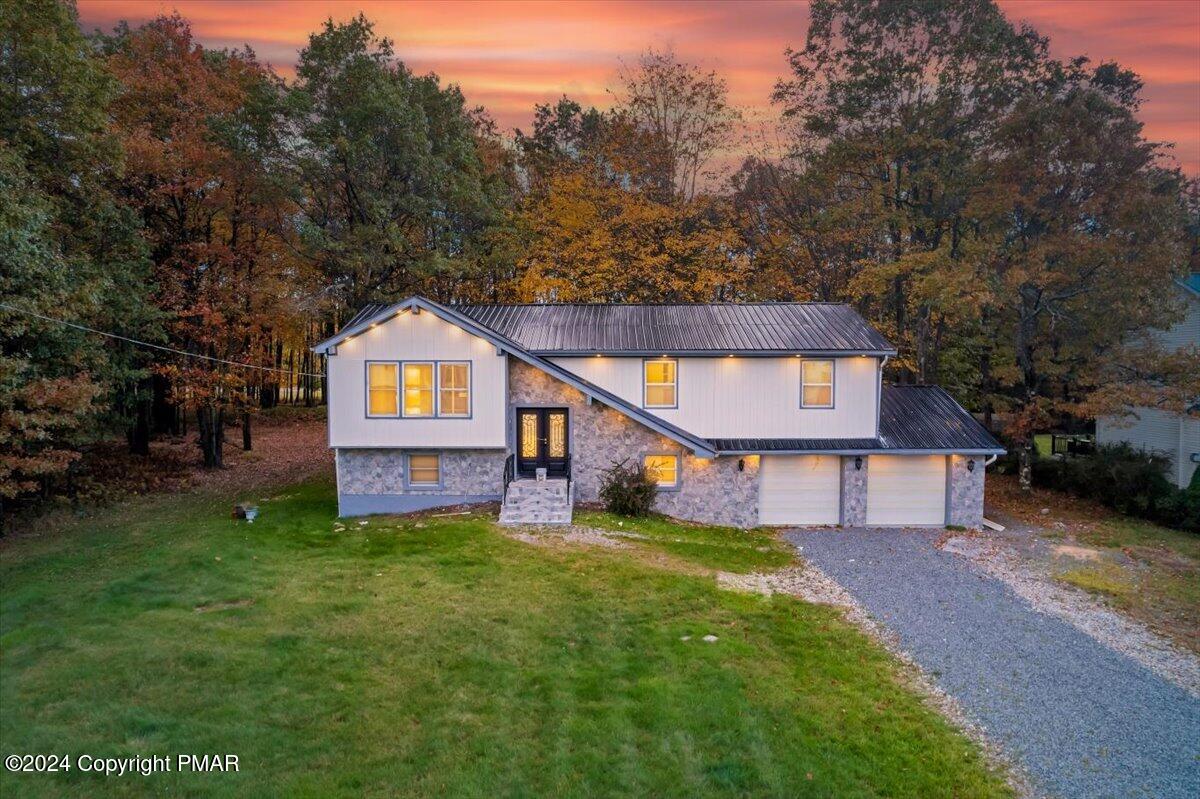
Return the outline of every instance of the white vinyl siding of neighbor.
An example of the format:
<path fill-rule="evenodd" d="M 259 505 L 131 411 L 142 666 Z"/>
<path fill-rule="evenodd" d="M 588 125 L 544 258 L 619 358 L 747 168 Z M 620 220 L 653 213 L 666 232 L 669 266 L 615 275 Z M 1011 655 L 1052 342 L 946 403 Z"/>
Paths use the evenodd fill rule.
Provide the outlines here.
<path fill-rule="evenodd" d="M 840 521 L 840 457 L 831 455 L 813 456 L 762 456 L 760 473 L 759 523 L 765 525 L 837 525 Z"/>
<path fill-rule="evenodd" d="M 1102 417 L 1096 421 L 1096 440 L 1098 444 L 1112 444 L 1127 442 L 1137 449 L 1164 454 L 1173 460 L 1169 476 L 1176 485 L 1183 487 L 1189 484 L 1197 464 L 1190 461 L 1191 453 L 1200 451 L 1200 419 L 1185 417 L 1162 410 L 1147 408 L 1134 409 L 1136 417 Z"/>
<path fill-rule="evenodd" d="M 1156 409 L 1142 407 L 1132 409 L 1136 417 L 1101 417 L 1096 420 L 1096 441 L 1100 444 L 1130 443 L 1133 447 L 1150 452 L 1159 452 L 1167 455 L 1173 460 L 1169 475 L 1173 482 L 1180 487 L 1187 487 L 1197 466 L 1191 459 L 1193 453 L 1200 452 L 1200 419 L 1175 414 Z M 1200 347 L 1200 298 L 1181 287 L 1187 307 L 1186 316 L 1168 330 L 1156 334 L 1156 339 L 1164 348 L 1175 350 L 1191 347 Z"/>
<path fill-rule="evenodd" d="M 872 455 L 868 459 L 866 524 L 873 526 L 942 525 L 946 522 L 946 455 L 912 456 L 888 456 Z"/>
<path fill-rule="evenodd" d="M 698 436 L 712 438 L 756 437 L 797 438 L 875 438 L 878 413 L 878 358 L 857 356 L 834 359 L 834 408 L 800 408 L 801 359 L 793 357 L 679 357 L 676 375 L 676 408 L 649 408 L 651 413 Z M 643 359 L 639 357 L 595 356 L 551 359 L 566 369 L 640 407 L 643 400 Z"/>
<path fill-rule="evenodd" d="M 337 353 L 328 357 L 329 413 L 329 441 L 331 447 L 388 448 L 405 447 L 472 448 L 504 448 L 506 439 L 507 376 L 505 356 L 498 356 L 494 345 L 428 313 L 414 314 L 405 312 L 337 346 Z M 455 418 L 444 415 L 424 418 L 372 417 L 367 414 L 367 362 L 471 363 L 467 376 L 457 369 L 442 377 L 453 381 L 455 389 L 465 379 L 470 381 L 468 415 Z M 453 413 L 462 410 L 461 391 L 453 396 Z M 449 395 L 440 398 L 444 404 L 452 399 Z"/>

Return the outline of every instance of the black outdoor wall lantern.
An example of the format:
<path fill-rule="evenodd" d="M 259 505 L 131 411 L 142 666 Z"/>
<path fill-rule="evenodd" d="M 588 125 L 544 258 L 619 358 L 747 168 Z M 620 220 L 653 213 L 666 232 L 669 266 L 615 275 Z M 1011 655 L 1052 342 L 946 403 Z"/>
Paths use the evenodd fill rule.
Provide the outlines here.
<path fill-rule="evenodd" d="M 861 456 L 857 456 L 854 461 L 856 470 L 861 470 L 863 463 L 863 459 Z"/>
<path fill-rule="evenodd" d="M 969 472 L 973 472 L 976 464 L 974 459 L 970 459 L 967 463 L 967 468 Z"/>

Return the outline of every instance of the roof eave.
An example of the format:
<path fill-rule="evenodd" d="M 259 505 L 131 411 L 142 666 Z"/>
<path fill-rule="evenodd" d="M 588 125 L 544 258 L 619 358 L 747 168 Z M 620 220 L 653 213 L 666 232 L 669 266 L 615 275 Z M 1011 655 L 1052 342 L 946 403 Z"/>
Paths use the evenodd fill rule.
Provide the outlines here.
<path fill-rule="evenodd" d="M 880 447 L 867 449 L 856 449 L 852 448 L 842 449 L 831 448 L 827 449 L 805 449 L 793 450 L 771 449 L 729 450 L 717 450 L 717 456 L 765 455 L 833 455 L 856 456 L 881 455 L 962 455 L 980 456 L 1003 455 L 1008 451 L 1002 448 L 979 448 L 975 449 L 943 448 L 898 448 L 892 449 Z"/>
<path fill-rule="evenodd" d="M 317 352 L 324 351 L 396 314 L 417 309 L 425 310 L 495 345 L 498 349 L 550 374 L 575 388 L 588 397 L 607 405 L 635 419 L 659 433 L 691 449 L 698 457 L 713 458 L 717 454 L 704 440 L 639 409 L 627 402 L 556 364 L 526 350 L 512 340 L 459 312 L 423 297 L 414 296 L 386 308 L 355 326 L 312 347 Z"/>
<path fill-rule="evenodd" d="M 613 357 L 724 357 L 731 355 L 742 357 L 852 357 L 856 356 L 871 357 L 893 357 L 897 355 L 897 351 L 893 349 L 869 350 L 856 349 L 852 350 L 808 350 L 800 349 L 778 350 L 741 350 L 737 349 L 677 350 L 668 349 L 646 350 L 628 350 L 590 349 L 588 350 L 531 350 L 532 353 L 542 357 L 558 358 L 567 357 L 593 357 L 597 355 Z"/>

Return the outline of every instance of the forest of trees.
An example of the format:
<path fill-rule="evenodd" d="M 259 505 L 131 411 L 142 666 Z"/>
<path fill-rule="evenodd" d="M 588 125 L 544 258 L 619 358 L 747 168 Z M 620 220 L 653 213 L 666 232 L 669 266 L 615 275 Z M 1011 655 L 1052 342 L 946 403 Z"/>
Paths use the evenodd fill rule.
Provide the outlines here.
<path fill-rule="evenodd" d="M 89 35 L 80 29 L 73 4 L 56 0 L 2 0 L 0 45 L 0 500 L 35 492 L 73 467 L 82 446 L 101 437 L 125 437 L 133 453 L 147 453 L 151 437 L 193 424 L 205 466 L 221 466 L 225 422 L 241 418 L 248 447 L 250 416 L 289 395 L 319 402 L 322 362 L 307 349 L 363 304 L 421 293 L 442 302 L 822 300 L 850 302 L 899 347 L 888 377 L 897 382 L 939 382 L 991 425 L 1003 416 L 1005 436 L 1018 447 L 1066 415 L 1085 417 L 1133 402 L 1182 408 L 1200 392 L 1200 356 L 1158 354 L 1144 331 L 1171 322 L 1171 277 L 1197 268 L 1198 197 L 1161 144 L 1145 140 L 1138 117 L 1141 81 L 1117 64 L 1055 59 L 1037 32 L 1011 24 L 992 1 L 815 0 L 809 28 L 781 58 L 771 130 L 748 132 L 720 74 L 653 48 L 614 69 L 613 106 L 598 110 L 562 96 L 535 107 L 531 129 L 508 136 L 438 75 L 415 75 L 366 17 L 329 22 L 309 37 L 292 80 L 284 81 L 249 50 L 206 49 L 179 15 Z M 176 350 L 151 349 L 53 322 L 65 321 Z M 734 152 L 754 152 L 735 168 L 722 168 Z"/>

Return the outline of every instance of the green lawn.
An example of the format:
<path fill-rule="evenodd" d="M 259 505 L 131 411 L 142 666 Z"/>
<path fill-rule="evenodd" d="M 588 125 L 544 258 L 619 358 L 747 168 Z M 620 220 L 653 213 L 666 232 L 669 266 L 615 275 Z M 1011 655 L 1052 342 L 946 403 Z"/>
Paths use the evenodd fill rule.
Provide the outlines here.
<path fill-rule="evenodd" d="M 267 503 L 253 526 L 228 519 L 229 501 L 195 496 L 146 499 L 31 537 L 0 544 L 0 743 L 3 753 L 64 753 L 114 756 L 233 752 L 241 759 L 237 774 L 126 776 L 0 774 L 3 796 L 214 795 L 293 796 L 994 796 L 1008 793 L 974 748 L 905 690 L 889 657 L 830 610 L 781 597 L 766 598 L 720 591 L 710 576 L 684 574 L 639 560 L 640 551 L 533 547 L 504 537 L 485 516 L 372 520 L 336 531 L 332 488 L 319 483 L 289 488 Z M 696 561 L 716 565 L 714 540 L 739 533 L 656 523 L 663 538 L 710 538 Z M 778 557 L 768 542 L 750 548 L 757 556 Z"/>

